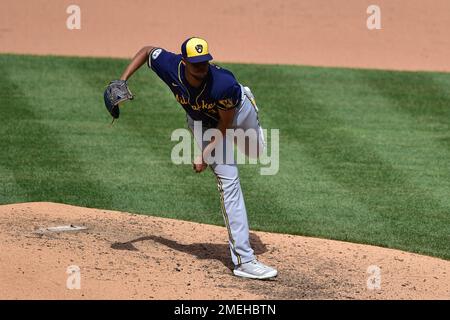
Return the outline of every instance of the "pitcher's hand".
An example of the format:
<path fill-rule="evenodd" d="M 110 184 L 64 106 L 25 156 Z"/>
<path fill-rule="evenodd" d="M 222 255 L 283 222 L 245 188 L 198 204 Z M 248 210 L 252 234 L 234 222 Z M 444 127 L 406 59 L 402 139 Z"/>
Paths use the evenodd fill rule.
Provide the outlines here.
<path fill-rule="evenodd" d="M 200 173 L 206 169 L 208 165 L 203 160 L 203 159 L 202 155 L 200 155 L 196 157 L 193 163 L 193 169 L 196 173 Z"/>

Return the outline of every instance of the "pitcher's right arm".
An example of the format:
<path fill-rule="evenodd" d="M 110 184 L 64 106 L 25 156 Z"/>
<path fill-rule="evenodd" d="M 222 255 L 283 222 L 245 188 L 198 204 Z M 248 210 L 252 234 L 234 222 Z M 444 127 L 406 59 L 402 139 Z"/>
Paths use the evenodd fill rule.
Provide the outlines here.
<path fill-rule="evenodd" d="M 132 60 L 123 73 L 120 79 L 125 81 L 129 79 L 134 73 L 137 70 L 145 63 L 147 62 L 150 52 L 156 47 L 150 46 L 146 46 L 144 47 L 138 51 Z"/>

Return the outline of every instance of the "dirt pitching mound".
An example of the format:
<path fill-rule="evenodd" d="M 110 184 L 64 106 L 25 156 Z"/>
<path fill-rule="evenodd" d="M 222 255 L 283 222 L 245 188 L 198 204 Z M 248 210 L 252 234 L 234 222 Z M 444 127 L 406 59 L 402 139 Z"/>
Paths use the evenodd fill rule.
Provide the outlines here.
<path fill-rule="evenodd" d="M 1 286 L 0 299 L 389 299 L 450 299 L 450 261 L 370 246 L 296 236 L 258 232 L 252 232 L 251 240 L 257 255 L 263 262 L 278 267 L 279 275 L 275 280 L 259 281 L 236 278 L 232 274 L 227 241 L 227 230 L 221 227 L 112 211 L 85 208 L 53 203 L 26 203 L 0 206 L 0 263 L 1 267 L 0 280 Z M 368 290 L 368 280 L 372 274 L 367 272 L 370 265 L 379 266 L 381 273 L 380 289 Z M 87 227 L 87 230 L 76 232 L 39 232 L 43 228 L 73 224 Z M 74 277 L 67 273 L 69 266 L 79 266 L 80 289 L 67 289 L 67 279 Z M 69 287 L 77 287 L 77 282 L 69 282 Z"/>

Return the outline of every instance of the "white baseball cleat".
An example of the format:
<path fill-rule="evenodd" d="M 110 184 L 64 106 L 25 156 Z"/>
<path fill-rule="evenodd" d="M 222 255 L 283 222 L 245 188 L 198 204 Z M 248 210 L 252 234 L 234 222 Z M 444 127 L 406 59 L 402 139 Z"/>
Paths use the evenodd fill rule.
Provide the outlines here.
<path fill-rule="evenodd" d="M 277 276 L 277 270 L 262 263 L 255 259 L 249 262 L 240 265 L 236 267 L 233 271 L 234 275 L 246 278 L 255 279 L 268 279 Z"/>

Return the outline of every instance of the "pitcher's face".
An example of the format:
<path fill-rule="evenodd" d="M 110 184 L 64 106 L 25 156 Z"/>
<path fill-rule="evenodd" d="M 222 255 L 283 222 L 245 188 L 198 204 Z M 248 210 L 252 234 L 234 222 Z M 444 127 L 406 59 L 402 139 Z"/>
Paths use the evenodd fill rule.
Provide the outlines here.
<path fill-rule="evenodd" d="M 207 75 L 208 74 L 209 66 L 209 61 L 197 63 L 192 63 L 185 61 L 186 70 L 192 77 L 199 81 L 203 81 Z"/>

